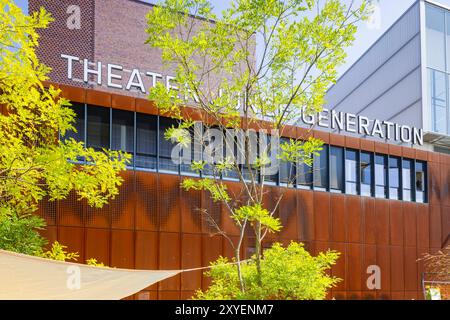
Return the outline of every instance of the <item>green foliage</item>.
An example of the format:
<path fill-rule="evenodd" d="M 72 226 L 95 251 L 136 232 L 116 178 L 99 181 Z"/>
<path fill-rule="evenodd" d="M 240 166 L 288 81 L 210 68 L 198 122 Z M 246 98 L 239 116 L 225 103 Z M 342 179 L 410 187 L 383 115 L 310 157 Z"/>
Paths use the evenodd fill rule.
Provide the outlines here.
<path fill-rule="evenodd" d="M 52 245 L 51 249 L 49 251 L 43 252 L 40 256 L 44 258 L 60 261 L 65 261 L 72 260 L 76 261 L 79 256 L 80 255 L 76 252 L 71 253 L 66 251 L 67 247 L 67 246 L 61 244 L 57 241 L 55 241 Z"/>
<path fill-rule="evenodd" d="M 253 205 L 243 206 L 235 210 L 235 211 L 232 217 L 239 225 L 242 225 L 245 220 L 251 223 L 251 224 L 258 223 L 264 228 L 271 232 L 276 232 L 280 231 L 282 227 L 281 222 L 279 218 L 274 218 L 267 209 L 263 208 L 261 204 L 258 203 Z"/>
<path fill-rule="evenodd" d="M 46 225 L 44 220 L 37 216 L 29 214 L 25 215 L 19 215 L 14 210 L 7 208 L 0 208 L 0 249 L 31 255 L 41 255 L 43 246 L 48 242 L 39 233 L 38 231 L 43 229 Z"/>
<path fill-rule="evenodd" d="M 265 250 L 261 262 L 261 285 L 259 284 L 256 265 L 253 260 L 241 263 L 242 270 L 245 286 L 245 292 L 240 291 L 237 269 L 235 265 L 229 263 L 228 259 L 221 257 L 211 264 L 211 268 L 206 274 L 213 282 L 206 291 L 196 291 L 195 299 L 217 300 L 222 299 L 282 300 L 320 300 L 326 297 L 327 290 L 335 286 L 341 280 L 326 273 L 337 260 L 340 254 L 335 251 L 328 251 L 317 256 L 312 256 L 306 251 L 302 243 L 291 242 L 289 246 L 285 248 L 279 243 L 274 244 L 271 248 Z"/>
<path fill-rule="evenodd" d="M 216 181 L 212 179 L 204 178 L 206 179 L 199 179 L 195 180 L 193 179 L 187 178 L 182 180 L 181 186 L 184 190 L 188 191 L 192 189 L 193 190 L 204 190 L 209 191 L 212 198 L 214 202 L 221 201 L 227 202 L 231 200 L 231 199 L 227 192 L 227 186 L 221 182 Z"/>
<path fill-rule="evenodd" d="M 74 190 L 80 199 L 86 199 L 90 206 L 100 207 L 116 196 L 122 180 L 118 173 L 123 170 L 130 156 L 119 152 L 106 151 L 98 152 L 72 140 L 60 141 L 58 135 L 62 137 L 69 131 L 73 130 L 74 112 L 68 107 L 68 101 L 59 97 L 60 91 L 52 87 L 46 89 L 41 82 L 47 79 L 48 68 L 40 63 L 35 53 L 35 48 L 38 44 L 38 30 L 46 27 L 52 20 L 49 13 L 42 8 L 28 17 L 11 0 L 0 0 L 0 104 L 8 114 L 0 114 L 0 208 L 13 208 L 17 214 L 31 213 L 36 210 L 38 202 L 48 195 L 50 200 L 63 199 L 70 191 Z M 90 163 L 86 165 L 74 164 L 78 157 L 84 157 Z"/>
<path fill-rule="evenodd" d="M 91 259 L 86 260 L 86 264 L 91 266 L 102 267 L 106 267 L 103 262 L 98 262 L 97 259 L 93 258 L 89 258 Z"/>

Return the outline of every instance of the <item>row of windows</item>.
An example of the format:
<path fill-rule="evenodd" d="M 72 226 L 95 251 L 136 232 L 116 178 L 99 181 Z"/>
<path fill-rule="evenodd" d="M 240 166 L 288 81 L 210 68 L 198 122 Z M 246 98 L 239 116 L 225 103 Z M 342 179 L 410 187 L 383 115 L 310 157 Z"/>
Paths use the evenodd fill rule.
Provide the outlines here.
<path fill-rule="evenodd" d="M 314 156 L 313 165 L 299 164 L 280 162 L 278 173 L 264 176 L 264 181 L 269 184 L 382 198 L 421 202 L 427 202 L 426 177 L 426 166 L 425 162 L 333 146 L 324 145 L 318 156 Z M 169 118 L 101 107 L 73 104 L 72 108 L 76 114 L 76 126 L 77 132 L 69 132 L 66 137 L 72 137 L 76 140 L 85 142 L 87 146 L 99 150 L 103 148 L 126 151 L 133 156 L 131 166 L 136 169 L 150 170 L 187 175 L 194 175 L 188 163 L 179 165 L 173 162 L 171 156 L 174 144 L 164 138 L 164 134 L 167 129 L 176 124 L 175 120 Z M 237 173 L 232 171 L 224 174 L 223 178 L 230 179 L 238 179 Z M 251 173 L 241 166 L 244 178 L 249 178 Z M 211 168 L 206 167 L 202 175 L 211 174 Z M 281 137 L 281 143 L 287 139 Z"/>

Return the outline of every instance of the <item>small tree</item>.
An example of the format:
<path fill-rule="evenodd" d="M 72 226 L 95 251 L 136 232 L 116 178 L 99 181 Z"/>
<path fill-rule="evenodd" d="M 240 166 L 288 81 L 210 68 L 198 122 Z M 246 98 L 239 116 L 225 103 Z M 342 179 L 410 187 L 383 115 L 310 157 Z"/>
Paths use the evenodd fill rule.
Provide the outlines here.
<path fill-rule="evenodd" d="M 327 88 L 336 80 L 336 67 L 344 62 L 346 48 L 352 44 L 356 30 L 355 23 L 367 16 L 366 3 L 356 8 L 351 4 L 347 6 L 337 0 L 234 0 L 220 17 L 213 13 L 211 4 L 206 0 L 166 0 L 147 14 L 148 45 L 161 50 L 166 67 L 176 74 L 176 84 L 168 88 L 159 83 L 150 91 L 150 99 L 155 101 L 160 111 L 180 120 L 180 126 L 168 129 L 165 137 L 175 142 L 178 147 L 173 154 L 175 159 L 180 151 L 183 157 L 192 150 L 190 146 L 192 139 L 197 140 L 204 157 L 192 161 L 192 169 L 202 174 L 200 179 L 185 178 L 182 183 L 184 190 L 205 190 L 210 193 L 213 200 L 223 204 L 239 229 L 239 238 L 234 242 L 212 218 L 213 223 L 234 249 L 240 290 L 244 296 L 253 285 L 248 283 L 242 267 L 240 253 L 246 229 L 251 228 L 255 241 L 254 267 L 256 283 L 260 289 L 264 288 L 265 272 L 262 265 L 262 243 L 268 232 L 278 232 L 282 226 L 275 214 L 283 194 L 275 202 L 271 208 L 264 207 L 264 196 L 267 192 L 266 183 L 278 171 L 280 164 L 289 165 L 288 184 L 295 182 L 295 166 L 301 164 L 312 165 L 312 155 L 321 150 L 321 140 L 304 137 L 287 139 L 279 147 L 277 141 L 285 134 L 290 125 L 298 124 L 301 118 L 313 115 L 322 109 Z M 221 178 L 225 176 L 236 177 L 244 192 L 243 201 L 234 198 Z M 182 110 L 186 104 L 193 104 L 206 121 L 203 129 L 194 123 L 194 118 Z M 211 271 L 214 280 L 213 287 L 218 284 L 220 271 Z M 194 156 L 199 152 L 194 145 Z M 275 246 L 273 253 L 281 249 Z M 225 137 L 219 136 L 226 131 Z"/>
<path fill-rule="evenodd" d="M 45 226 L 44 221 L 30 214 L 37 210 L 37 203 L 46 197 L 51 201 L 65 198 L 72 191 L 76 192 L 80 200 L 85 198 L 90 206 L 100 207 L 118 194 L 118 188 L 122 181 L 118 173 L 124 169 L 129 156 L 120 152 L 105 150 L 98 152 L 72 139 L 64 140 L 58 138 L 73 130 L 74 114 L 66 100 L 59 97 L 60 91 L 51 86 L 47 89 L 42 82 L 49 79 L 46 76 L 50 69 L 40 63 L 35 53 L 35 48 L 38 44 L 38 29 L 45 28 L 52 20 L 50 14 L 43 9 L 28 16 L 10 0 L 0 0 L 0 105 L 3 109 L 0 120 L 0 248 L 19 252 L 41 254 L 45 241 L 35 230 Z M 86 160 L 87 164 L 76 164 L 80 157 Z"/>

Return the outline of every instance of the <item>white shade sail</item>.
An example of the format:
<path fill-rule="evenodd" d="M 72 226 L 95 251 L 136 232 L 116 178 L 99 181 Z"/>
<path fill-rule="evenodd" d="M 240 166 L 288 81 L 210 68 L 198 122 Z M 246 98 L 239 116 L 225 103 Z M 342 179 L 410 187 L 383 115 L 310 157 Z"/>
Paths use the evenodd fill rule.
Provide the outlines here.
<path fill-rule="evenodd" d="M 81 264 L 58 261 L 0 250 L 0 299 L 7 300 L 47 300 L 51 299 L 58 300 L 115 300 L 124 298 L 138 292 L 155 283 L 178 274 L 182 270 L 138 270 L 98 267 Z"/>

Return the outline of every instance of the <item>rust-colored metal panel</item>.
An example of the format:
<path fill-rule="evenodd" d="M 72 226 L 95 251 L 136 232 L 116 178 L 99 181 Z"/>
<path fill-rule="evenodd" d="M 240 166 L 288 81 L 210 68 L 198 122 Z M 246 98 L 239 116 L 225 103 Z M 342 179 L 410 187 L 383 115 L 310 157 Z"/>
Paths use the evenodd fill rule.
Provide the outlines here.
<path fill-rule="evenodd" d="M 297 201 L 296 197 L 297 193 L 295 189 L 285 189 L 282 200 L 280 201 L 279 208 L 279 217 L 283 226 L 280 233 L 276 234 L 281 238 L 289 238 L 293 240 L 297 238 L 298 231 L 297 228 L 298 224 L 297 209 Z"/>
<path fill-rule="evenodd" d="M 330 133 L 324 131 L 314 130 L 313 133 L 314 138 L 315 138 L 319 139 L 325 143 L 330 143 Z"/>
<path fill-rule="evenodd" d="M 402 156 L 402 147 L 397 145 L 389 144 L 388 143 L 389 150 L 389 154 L 395 156 Z"/>
<path fill-rule="evenodd" d="M 429 203 L 432 204 L 437 205 L 441 204 L 442 189 L 441 176 L 441 166 L 439 163 L 433 162 L 428 162 L 427 169 L 428 169 L 429 193 Z"/>
<path fill-rule="evenodd" d="M 181 241 L 179 233 L 174 233 L 160 232 L 159 234 L 160 238 L 159 243 L 159 269 L 164 270 L 179 270 L 181 266 Z M 178 275 L 159 282 L 159 290 L 167 291 L 176 290 L 180 290 L 180 275 Z"/>
<path fill-rule="evenodd" d="M 441 184 L 440 183 L 441 188 L 441 205 L 443 205 L 450 206 L 450 165 L 441 163 L 441 180 L 440 178 Z"/>
<path fill-rule="evenodd" d="M 58 201 L 58 216 L 57 220 L 59 225 L 64 226 L 83 226 L 83 218 L 85 215 L 86 205 L 85 201 L 81 201 L 77 199 L 77 195 L 72 190 L 65 199 Z"/>
<path fill-rule="evenodd" d="M 404 234 L 403 215 L 402 206 L 402 202 L 398 201 L 390 201 L 390 210 L 389 208 L 390 216 L 390 245 L 403 245 Z"/>
<path fill-rule="evenodd" d="M 375 142 L 375 152 L 381 154 L 389 154 L 389 148 L 388 144 L 379 142 Z"/>
<path fill-rule="evenodd" d="M 158 231 L 159 217 L 157 204 L 158 194 L 159 196 L 157 181 L 157 176 L 155 173 L 136 171 L 136 221 L 135 219 L 136 226 L 136 230 L 154 231 Z"/>
<path fill-rule="evenodd" d="M 86 95 L 85 89 L 83 88 L 76 87 L 65 85 L 59 84 L 59 88 L 62 91 L 61 96 L 73 102 L 85 103 Z"/>
<path fill-rule="evenodd" d="M 347 255 L 347 272 L 346 270 L 347 283 L 346 281 L 348 291 L 359 291 L 362 289 L 361 280 L 362 266 L 363 254 L 362 249 L 362 245 L 358 244 L 348 243 L 346 251 Z"/>
<path fill-rule="evenodd" d="M 332 275 L 341 279 L 342 279 L 333 290 L 333 292 L 336 291 L 345 291 L 346 287 L 346 277 L 347 279 L 346 272 L 347 256 L 345 243 L 337 242 L 331 242 L 330 244 L 330 248 L 339 252 L 340 252 L 340 256 L 334 266 L 331 267 Z"/>
<path fill-rule="evenodd" d="M 228 235 L 238 236 L 240 233 L 240 231 L 234 220 L 231 218 L 230 211 L 226 205 L 221 205 L 221 220 L 222 224 L 221 226 L 223 231 Z M 243 198 L 244 200 L 243 187 L 239 183 L 227 182 L 226 183 L 228 193 L 232 199 L 234 207 L 239 207 L 244 203 Z"/>
<path fill-rule="evenodd" d="M 57 224 L 57 209 L 58 205 L 57 201 L 49 201 L 47 196 L 43 200 L 39 201 L 38 206 L 38 210 L 34 213 L 38 215 L 46 221 L 47 226 L 53 226 Z"/>
<path fill-rule="evenodd" d="M 119 188 L 119 193 L 114 200 L 110 200 L 110 207 L 112 228 L 117 229 L 127 229 L 131 230 L 134 229 L 135 217 L 136 196 L 135 189 L 135 172 L 131 170 L 129 171 L 124 171 L 121 175 L 124 180 L 122 184 Z"/>
<path fill-rule="evenodd" d="M 346 196 L 346 204 L 347 226 L 347 242 L 361 243 L 363 239 L 363 225 L 361 205 L 361 197 L 353 196 Z"/>
<path fill-rule="evenodd" d="M 48 242 L 46 246 L 46 249 L 50 249 L 53 242 L 58 240 L 58 228 L 55 226 L 48 226 L 44 229 L 42 230 L 38 230 L 42 237 L 43 237 L 48 240 Z"/>
<path fill-rule="evenodd" d="M 99 262 L 103 263 L 108 266 L 111 266 L 110 254 L 110 250 L 111 234 L 109 229 L 90 228 L 86 228 L 86 234 L 85 253 L 86 259 L 95 258 Z"/>
<path fill-rule="evenodd" d="M 87 206 L 86 207 L 84 219 L 85 225 L 86 227 L 109 228 L 111 225 L 111 213 L 110 208 L 111 208 L 110 204 L 105 204 L 102 208 L 98 208 Z"/>
<path fill-rule="evenodd" d="M 130 111 L 135 111 L 135 98 L 133 97 L 115 94 L 111 94 L 111 102 L 112 108 Z"/>
<path fill-rule="evenodd" d="M 346 228 L 347 224 L 346 217 L 345 199 L 345 195 L 335 194 L 331 194 L 331 209 L 332 223 L 331 230 L 332 228 L 331 237 L 331 241 L 335 241 L 346 242 Z"/>
<path fill-rule="evenodd" d="M 376 225 L 376 235 L 377 233 L 376 241 L 377 245 L 388 245 L 390 236 L 389 229 L 389 201 L 382 199 L 375 199 L 375 211 L 377 216 Z"/>
<path fill-rule="evenodd" d="M 331 223 L 330 218 L 330 194 L 323 192 L 314 192 L 314 205 L 315 227 L 315 240 L 320 241 L 328 241 L 330 238 L 330 227 Z"/>
<path fill-rule="evenodd" d="M 136 231 L 135 238 L 135 265 L 136 269 L 149 270 L 158 270 L 158 247 L 159 249 L 158 232 Z M 147 288 L 147 290 L 157 290 L 157 283 Z"/>
<path fill-rule="evenodd" d="M 402 147 L 402 156 L 406 158 L 410 158 L 412 159 L 416 157 L 416 153 L 415 149 L 407 147 Z"/>
<path fill-rule="evenodd" d="M 195 291 L 181 291 L 181 294 L 180 299 L 183 300 L 191 300 L 195 293 Z"/>
<path fill-rule="evenodd" d="M 360 139 L 354 137 L 346 136 L 345 137 L 345 146 L 348 148 L 356 149 L 360 149 Z"/>
<path fill-rule="evenodd" d="M 180 188 L 180 192 L 181 224 L 181 231 L 189 233 L 202 233 L 202 221 L 203 217 L 201 209 L 201 192 L 194 190 L 186 191 Z"/>
<path fill-rule="evenodd" d="M 60 226 L 58 229 L 58 241 L 62 244 L 67 246 L 67 252 L 78 252 L 79 256 L 80 257 L 76 260 L 80 262 L 85 262 L 84 247 L 84 228 L 80 227 L 67 227 Z"/>
<path fill-rule="evenodd" d="M 441 234 L 442 229 L 441 210 L 441 206 L 430 205 L 429 215 L 430 219 L 429 221 L 430 225 L 430 247 L 436 247 L 441 248 L 442 244 L 442 232 Z"/>
<path fill-rule="evenodd" d="M 373 274 L 367 274 L 367 269 L 368 267 L 373 265 L 377 265 L 377 253 L 376 246 L 374 245 L 364 245 L 363 248 L 363 261 L 361 273 L 361 280 L 362 290 L 370 290 L 370 288 L 368 288 L 367 283 L 368 278 Z"/>
<path fill-rule="evenodd" d="M 418 204 L 417 207 L 417 247 L 426 248 L 430 247 L 429 246 L 430 237 L 429 234 L 429 205 L 425 204 Z"/>
<path fill-rule="evenodd" d="M 376 230 L 377 215 L 375 209 L 375 201 L 373 198 L 365 197 L 362 200 L 361 205 L 363 216 L 364 225 L 363 229 L 364 235 L 364 243 L 369 244 L 376 244 L 376 238 L 377 228 Z"/>
<path fill-rule="evenodd" d="M 360 291 L 349 291 L 351 292 L 347 292 L 347 300 L 361 300 L 362 294 Z"/>
<path fill-rule="evenodd" d="M 417 160 L 427 161 L 428 159 L 428 152 L 424 150 L 415 149 L 417 150 L 415 150 L 416 152 L 416 156 L 415 156 Z"/>
<path fill-rule="evenodd" d="M 134 263 L 135 259 L 134 255 L 135 241 L 134 231 L 126 230 L 116 230 L 112 229 L 111 232 L 111 266 L 119 268 L 134 268 L 135 264 Z"/>
<path fill-rule="evenodd" d="M 181 261 L 183 270 L 202 267 L 202 256 L 201 252 L 202 248 L 202 235 L 198 234 L 181 234 Z M 181 290 L 185 291 L 189 291 L 196 290 L 201 288 L 202 274 L 202 270 L 193 271 L 185 272 L 181 274 Z"/>
<path fill-rule="evenodd" d="M 208 266 L 211 262 L 216 260 L 222 253 L 222 236 L 214 236 L 202 235 L 202 266 Z M 210 285 L 210 279 L 202 275 L 202 285 L 204 291 Z"/>
<path fill-rule="evenodd" d="M 235 257 L 235 252 L 232 245 L 231 244 L 225 237 L 222 237 L 222 256 L 226 257 L 230 259 L 234 257 Z M 234 237 L 233 235 L 233 237 L 229 237 L 233 243 L 233 244 L 235 247 L 238 242 L 238 237 Z"/>
<path fill-rule="evenodd" d="M 158 300 L 179 300 L 180 298 L 180 291 L 158 291 Z"/>
<path fill-rule="evenodd" d="M 403 291 L 392 291 L 391 294 L 391 299 L 394 300 L 404 300 L 405 294 L 405 292 Z"/>
<path fill-rule="evenodd" d="M 416 247 L 404 247 L 404 256 L 405 262 L 404 260 L 405 272 L 405 290 L 410 291 L 414 291 L 419 290 L 418 280 L 417 276 L 418 274 L 417 255 L 417 251 Z"/>
<path fill-rule="evenodd" d="M 202 221 L 202 232 L 208 234 L 214 234 L 218 232 L 217 225 L 220 229 L 223 226 L 222 221 L 222 206 L 220 202 L 214 202 L 209 192 L 203 191 L 201 195 Z"/>
<path fill-rule="evenodd" d="M 405 246 L 417 246 L 417 204 L 409 202 L 403 202 L 403 215 L 404 237 L 404 242 Z"/>
<path fill-rule="evenodd" d="M 422 294 L 418 291 L 405 291 L 405 294 L 404 299 L 407 300 L 421 300 L 424 298 L 420 295 Z"/>
<path fill-rule="evenodd" d="M 343 135 L 341 135 L 330 133 L 330 144 L 336 146 L 345 147 L 345 136 Z"/>
<path fill-rule="evenodd" d="M 380 290 L 384 292 L 392 290 L 391 289 L 391 259 L 390 250 L 389 246 L 385 245 L 381 245 L 383 246 L 377 246 L 377 264 L 380 268 L 381 276 L 381 288 Z"/>
<path fill-rule="evenodd" d="M 361 296 L 362 300 L 376 300 L 376 291 L 363 291 L 362 293 L 361 291 Z"/>
<path fill-rule="evenodd" d="M 450 165 L 450 155 L 442 153 L 439 153 L 439 161 L 441 164 Z"/>
<path fill-rule="evenodd" d="M 311 241 L 315 239 L 315 232 L 314 223 L 315 219 L 314 210 L 314 194 L 312 191 L 300 190 L 299 189 L 297 197 L 298 223 L 298 239 L 301 241 Z"/>
<path fill-rule="evenodd" d="M 391 300 L 391 292 L 387 291 L 377 291 L 376 296 L 377 296 L 377 300 Z"/>
<path fill-rule="evenodd" d="M 111 94 L 99 91 L 88 89 L 86 89 L 86 103 L 89 104 L 98 106 L 111 107 Z"/>
<path fill-rule="evenodd" d="M 135 100 L 135 104 L 136 112 L 153 115 L 157 115 L 159 114 L 158 109 L 155 104 L 154 102 L 147 100 L 149 99 L 136 98 Z"/>
<path fill-rule="evenodd" d="M 313 137 L 313 131 L 310 129 L 299 127 L 297 127 L 296 134 L 297 134 L 297 138 L 301 140 L 307 140 L 311 137 Z"/>
<path fill-rule="evenodd" d="M 361 150 L 372 152 L 376 151 L 375 150 L 375 146 L 374 141 L 364 139 L 360 139 L 360 144 Z"/>
<path fill-rule="evenodd" d="M 405 289 L 404 284 L 405 280 L 404 275 L 404 247 L 392 246 L 390 247 L 391 257 L 391 291 L 402 291 Z"/>
<path fill-rule="evenodd" d="M 332 295 L 335 300 L 346 300 L 347 298 L 347 292 L 345 291 L 334 291 L 333 289 Z"/>
<path fill-rule="evenodd" d="M 180 206 L 180 177 L 176 175 L 164 174 L 160 174 L 158 178 L 158 208 L 160 220 L 160 230 L 170 232 L 180 232 L 180 215 L 181 211 Z"/>

